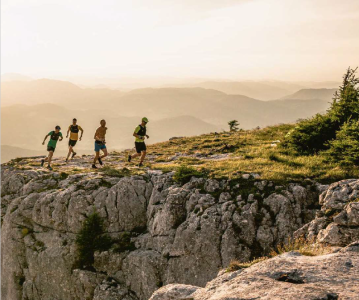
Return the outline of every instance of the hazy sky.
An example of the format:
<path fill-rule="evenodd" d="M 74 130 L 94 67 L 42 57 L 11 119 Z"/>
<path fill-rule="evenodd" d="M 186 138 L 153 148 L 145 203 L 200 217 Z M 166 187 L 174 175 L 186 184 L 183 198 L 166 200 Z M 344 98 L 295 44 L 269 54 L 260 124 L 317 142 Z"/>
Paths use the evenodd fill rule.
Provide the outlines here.
<path fill-rule="evenodd" d="M 359 65 L 359 0 L 162 0 L 1 0 L 1 73 L 14 72 L 36 77 L 57 76 L 140 76 L 193 77 L 232 79 L 330 80 L 338 80 L 349 65 L 353 67 Z"/>

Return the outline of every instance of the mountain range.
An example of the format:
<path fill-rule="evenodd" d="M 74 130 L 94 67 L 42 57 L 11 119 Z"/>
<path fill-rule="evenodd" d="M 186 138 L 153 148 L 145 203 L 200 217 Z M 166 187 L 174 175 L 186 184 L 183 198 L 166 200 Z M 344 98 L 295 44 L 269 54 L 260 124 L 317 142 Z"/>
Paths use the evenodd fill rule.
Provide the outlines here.
<path fill-rule="evenodd" d="M 148 130 L 151 137 L 149 143 L 164 141 L 174 136 L 189 136 L 228 129 L 227 121 L 234 119 L 238 120 L 241 128 L 247 129 L 259 126 L 261 127 L 281 123 L 294 122 L 298 119 L 310 117 L 316 113 L 325 111 L 329 106 L 329 101 L 335 89 L 304 89 L 283 97 L 278 100 L 264 101 L 241 95 L 228 94 L 218 90 L 199 87 L 183 87 L 149 88 L 137 89 L 127 92 L 105 88 L 82 88 L 70 82 L 45 79 L 38 80 L 14 81 L 2 82 L 1 94 L 2 104 L 1 120 L 2 130 L 2 145 L 6 145 L 34 151 L 46 148 L 41 145 L 44 136 L 56 126 L 60 125 L 65 136 L 68 127 L 71 123 L 72 118 L 76 117 L 79 123 L 85 130 L 83 141 L 79 142 L 76 148 L 83 153 L 91 153 L 93 149 L 93 134 L 102 118 L 106 119 L 109 130 L 107 137 L 109 149 L 121 149 L 133 147 L 133 131 L 144 115 L 149 118 Z M 3 148 L 3 157 L 9 157 L 16 152 Z M 59 151 L 66 151 L 66 142 L 61 142 L 59 146 Z"/>

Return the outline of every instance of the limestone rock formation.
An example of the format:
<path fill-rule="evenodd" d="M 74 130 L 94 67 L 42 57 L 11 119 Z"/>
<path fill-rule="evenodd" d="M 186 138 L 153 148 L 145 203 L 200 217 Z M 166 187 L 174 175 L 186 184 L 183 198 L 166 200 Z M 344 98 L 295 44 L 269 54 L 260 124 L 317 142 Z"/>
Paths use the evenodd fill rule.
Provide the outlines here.
<path fill-rule="evenodd" d="M 154 293 L 150 300 L 229 300 L 255 299 L 272 300 L 294 300 L 321 299 L 325 300 L 358 299 L 359 291 L 359 240 L 335 253 L 315 257 L 304 256 L 296 252 L 290 252 L 258 263 L 248 268 L 228 273 L 222 273 L 203 288 L 187 285 L 174 284 L 163 287 Z"/>
<path fill-rule="evenodd" d="M 246 261 L 254 257 L 262 256 L 278 243 L 282 243 L 296 231 L 314 218 L 318 208 L 318 196 L 327 188 L 311 181 L 305 181 L 301 184 L 293 183 L 281 187 L 252 175 L 233 181 L 194 178 L 182 186 L 172 180 L 173 173 L 163 174 L 157 171 L 149 171 L 146 175 L 126 177 L 109 176 L 102 172 L 77 171 L 73 175 L 61 171 L 51 173 L 35 168 L 22 170 L 8 165 L 2 167 L 2 297 L 9 300 L 26 299 L 124 299 L 128 300 L 149 299 L 154 291 L 165 285 L 173 283 L 203 287 L 233 260 Z M 113 241 L 111 248 L 94 252 L 92 265 L 85 268 L 77 266 L 78 254 L 76 240 L 86 218 L 95 211 L 102 218 L 106 235 Z M 177 286 L 171 293 L 188 293 L 197 289 Z M 347 212 L 351 217 L 340 219 L 347 224 L 354 224 L 354 207 Z"/>
<path fill-rule="evenodd" d="M 295 237 L 304 236 L 309 239 L 334 246 L 344 246 L 359 239 L 359 179 L 351 179 L 349 180 L 344 180 L 330 185 L 328 189 L 320 195 L 319 202 L 321 206 L 321 210 L 317 212 L 316 218 L 294 233 Z"/>

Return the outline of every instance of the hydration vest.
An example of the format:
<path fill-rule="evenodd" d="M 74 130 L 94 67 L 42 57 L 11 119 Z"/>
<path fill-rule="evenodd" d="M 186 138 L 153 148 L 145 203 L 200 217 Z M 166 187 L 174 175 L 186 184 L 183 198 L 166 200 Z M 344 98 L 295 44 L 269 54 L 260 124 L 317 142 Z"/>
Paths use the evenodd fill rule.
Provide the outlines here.
<path fill-rule="evenodd" d="M 136 133 L 141 136 L 145 136 L 146 134 L 146 127 L 142 127 L 141 123 L 139 126 L 140 126 L 140 130 Z"/>
<path fill-rule="evenodd" d="M 58 133 L 57 133 L 54 131 L 52 131 L 51 138 L 52 140 L 56 140 L 57 141 L 58 140 L 60 136 L 60 132 Z"/>
<path fill-rule="evenodd" d="M 78 125 L 71 125 L 70 131 L 73 133 L 78 133 L 79 131 Z"/>

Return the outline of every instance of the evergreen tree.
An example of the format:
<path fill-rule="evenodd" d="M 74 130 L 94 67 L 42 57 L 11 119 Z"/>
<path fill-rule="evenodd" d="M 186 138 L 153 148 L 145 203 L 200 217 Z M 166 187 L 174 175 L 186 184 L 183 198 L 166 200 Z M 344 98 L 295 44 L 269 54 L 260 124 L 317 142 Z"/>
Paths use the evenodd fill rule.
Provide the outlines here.
<path fill-rule="evenodd" d="M 238 129 L 239 124 L 237 120 L 232 120 L 228 122 L 229 128 L 230 126 L 230 131 L 238 131 L 239 127 Z"/>
<path fill-rule="evenodd" d="M 343 77 L 343 82 L 339 89 L 334 95 L 333 101 L 327 113 L 323 115 L 318 114 L 312 118 L 307 119 L 299 122 L 295 129 L 288 133 L 283 144 L 285 146 L 293 148 L 301 154 L 313 154 L 319 151 L 328 149 L 332 144 L 329 142 L 335 139 L 338 132 L 343 124 L 351 120 L 355 121 L 359 119 L 359 88 L 358 86 L 359 80 L 356 76 L 357 69 L 349 68 Z"/>

